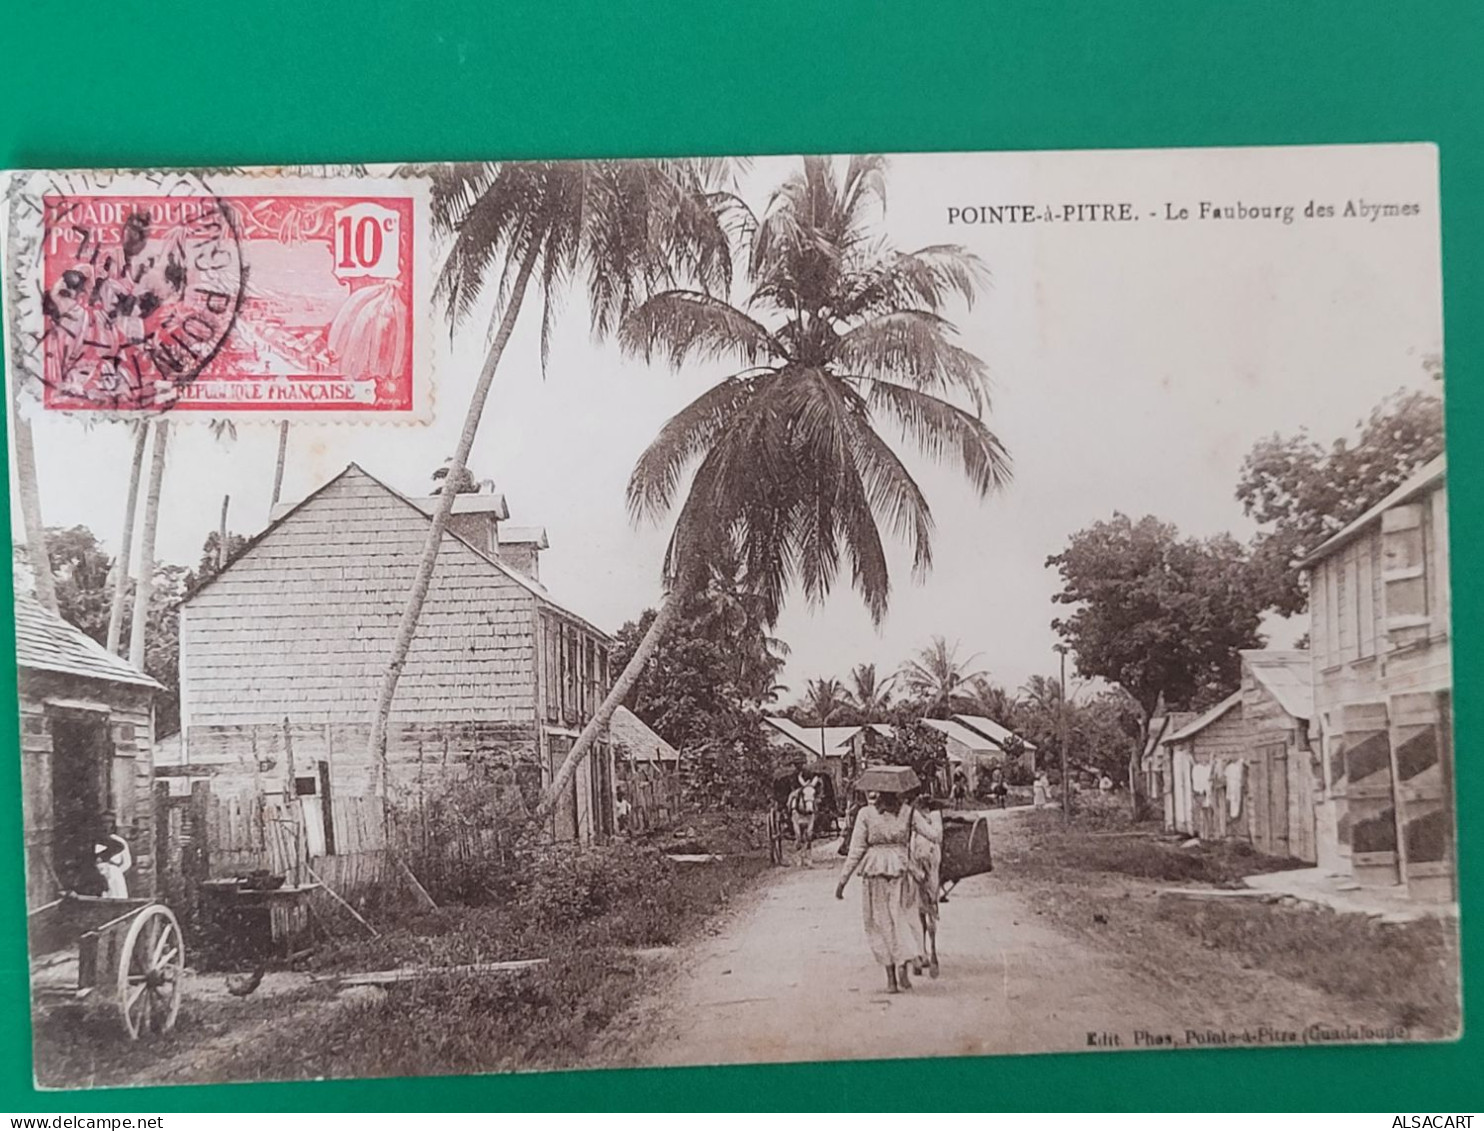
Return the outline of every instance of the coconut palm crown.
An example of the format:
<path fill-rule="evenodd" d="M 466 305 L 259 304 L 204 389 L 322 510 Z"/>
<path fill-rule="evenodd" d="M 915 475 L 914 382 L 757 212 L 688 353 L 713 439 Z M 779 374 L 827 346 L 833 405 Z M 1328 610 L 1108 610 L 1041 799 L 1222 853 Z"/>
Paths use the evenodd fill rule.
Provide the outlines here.
<path fill-rule="evenodd" d="M 955 297 L 970 306 L 986 273 L 977 258 L 959 246 L 939 245 L 901 253 L 870 231 L 875 209 L 884 208 L 884 160 L 855 156 L 842 173 L 831 159 L 811 158 L 775 191 L 761 219 L 746 219 L 745 296 L 738 304 L 698 290 L 666 289 L 641 302 L 618 327 L 621 347 L 649 361 L 661 356 L 677 369 L 693 361 L 730 359 L 743 366 L 672 417 L 638 461 L 627 490 L 634 519 L 663 517 L 678 500 L 687 468 L 696 467 L 666 555 L 665 575 L 671 586 L 727 543 L 739 549 L 751 589 L 762 597 L 771 623 L 790 588 L 797 583 L 812 603 L 825 598 L 846 558 L 853 582 L 876 624 L 886 615 L 891 584 L 878 519 L 910 547 L 919 577 L 931 567 L 932 514 L 923 492 L 876 426 L 885 420 L 932 459 L 952 459 L 982 497 L 1010 481 L 1010 458 L 982 418 L 990 399 L 985 362 L 961 346 L 944 310 Z"/>

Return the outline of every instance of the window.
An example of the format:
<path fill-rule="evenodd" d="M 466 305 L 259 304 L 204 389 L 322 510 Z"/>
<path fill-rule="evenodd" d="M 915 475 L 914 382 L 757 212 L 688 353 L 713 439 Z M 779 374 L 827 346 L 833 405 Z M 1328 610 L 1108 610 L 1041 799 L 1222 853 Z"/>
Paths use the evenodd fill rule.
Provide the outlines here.
<path fill-rule="evenodd" d="M 560 642 L 558 634 L 558 625 L 553 618 L 547 616 L 542 618 L 542 641 L 543 649 L 545 714 L 548 722 L 557 722 L 560 717 L 560 668 L 559 664 Z"/>

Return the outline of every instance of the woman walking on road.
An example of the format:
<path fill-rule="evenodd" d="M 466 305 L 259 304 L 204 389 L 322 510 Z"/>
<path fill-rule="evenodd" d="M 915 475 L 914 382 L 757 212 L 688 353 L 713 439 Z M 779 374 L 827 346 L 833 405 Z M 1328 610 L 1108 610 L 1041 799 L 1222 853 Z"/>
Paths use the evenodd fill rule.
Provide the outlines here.
<path fill-rule="evenodd" d="M 921 971 L 923 943 L 918 884 L 909 859 L 909 847 L 916 811 L 903 803 L 904 795 L 917 788 L 920 782 L 911 767 L 875 767 L 864 771 L 856 786 L 866 793 L 867 803 L 858 813 L 851 836 L 849 851 L 834 895 L 843 900 L 846 884 L 858 871 L 862 878 L 862 917 L 866 937 L 876 961 L 886 969 L 889 993 L 911 988 L 909 964 Z"/>

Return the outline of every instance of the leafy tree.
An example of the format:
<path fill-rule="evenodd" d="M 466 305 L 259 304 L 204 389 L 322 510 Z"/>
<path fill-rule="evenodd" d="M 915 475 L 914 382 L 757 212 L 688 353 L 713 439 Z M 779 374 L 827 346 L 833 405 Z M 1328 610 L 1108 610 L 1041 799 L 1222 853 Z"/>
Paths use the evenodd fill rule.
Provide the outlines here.
<path fill-rule="evenodd" d="M 624 703 L 678 749 L 701 748 L 737 732 L 741 714 L 757 713 L 776 697 L 777 679 L 787 646 L 769 634 L 763 624 L 746 616 L 749 595 L 738 591 L 736 579 L 723 572 L 714 573 L 711 585 L 691 595 L 675 625 L 639 672 Z M 637 620 L 626 623 L 618 632 L 614 663 L 626 667 L 658 614 L 649 608 Z"/>
<path fill-rule="evenodd" d="M 935 246 L 904 254 L 889 248 L 868 224 L 869 208 L 884 200 L 884 162 L 878 157 L 854 157 L 840 176 L 830 159 L 811 158 L 775 192 L 763 218 L 746 217 L 748 296 L 738 305 L 692 289 L 661 292 L 639 305 L 620 327 L 620 345 L 647 360 L 663 356 L 677 369 L 693 359 L 733 358 L 743 366 L 675 415 L 641 457 L 629 482 L 628 500 L 633 517 L 660 519 L 678 502 L 687 470 L 695 465 L 663 565 L 669 596 L 634 657 L 555 775 L 539 817 L 544 819 L 641 668 L 716 554 L 736 553 L 747 590 L 759 597 L 765 621 L 775 623 L 788 589 L 796 582 L 810 602 L 825 599 L 847 559 L 852 583 L 878 623 L 886 614 L 891 584 L 878 521 L 909 543 L 919 575 L 930 566 L 932 517 L 922 491 L 875 426 L 883 419 L 933 459 L 952 459 L 982 496 L 1009 482 L 1008 456 L 981 418 L 988 390 L 985 363 L 958 344 L 943 311 L 953 295 L 971 303 L 981 276 L 979 261 L 959 247 Z M 970 402 L 966 409 L 946 398 L 957 395 Z"/>
<path fill-rule="evenodd" d="M 943 733 L 925 725 L 910 709 L 899 709 L 891 717 L 891 738 L 871 744 L 868 763 L 911 766 L 930 794 L 941 794 L 948 781 L 947 739 Z"/>
<path fill-rule="evenodd" d="M 1122 514 L 1073 534 L 1066 548 L 1046 561 L 1061 573 L 1062 589 L 1053 599 L 1073 609 L 1051 625 L 1075 652 L 1076 670 L 1084 676 L 1103 678 L 1123 688 L 1140 708 L 1141 720 L 1138 747 L 1129 755 L 1128 778 L 1137 790 L 1137 751 L 1142 750 L 1149 720 L 1162 700 L 1170 709 L 1198 709 L 1216 702 L 1239 685 L 1241 649 L 1262 646 L 1259 624 L 1264 599 L 1255 585 L 1246 550 L 1227 534 L 1203 540 L 1181 538 L 1176 527 L 1150 516 L 1135 521 Z"/>
<path fill-rule="evenodd" d="M 1300 574 L 1291 563 L 1376 503 L 1444 449 L 1442 400 L 1428 391 L 1399 391 L 1372 410 L 1367 420 L 1357 424 L 1358 436 L 1338 439 L 1326 447 L 1313 439 L 1305 429 L 1286 437 L 1275 434 L 1256 443 L 1243 462 L 1236 493 L 1246 514 L 1264 527 L 1253 541 L 1253 565 L 1266 605 L 1287 616 L 1303 611 L 1308 602 Z"/>
<path fill-rule="evenodd" d="M 961 661 L 958 656 L 958 644 L 949 645 L 943 636 L 934 636 L 929 645 L 917 651 L 915 658 L 905 663 L 897 674 L 920 712 L 934 718 L 945 717 L 966 706 L 975 688 L 975 680 L 985 677 L 984 672 L 967 670 L 977 657 L 977 653 Z"/>
<path fill-rule="evenodd" d="M 106 646 L 114 591 L 112 572 L 115 564 L 88 527 L 50 528 L 44 534 L 51 562 L 51 574 L 60 616 L 99 644 Z M 188 573 L 182 566 L 155 564 L 145 621 L 142 669 L 167 689 L 156 701 L 156 729 L 159 734 L 171 734 L 179 725 L 178 604 L 185 592 Z M 131 643 L 135 589 L 131 583 L 125 594 L 124 644 Z M 12 556 L 19 556 L 21 549 L 15 546 Z"/>

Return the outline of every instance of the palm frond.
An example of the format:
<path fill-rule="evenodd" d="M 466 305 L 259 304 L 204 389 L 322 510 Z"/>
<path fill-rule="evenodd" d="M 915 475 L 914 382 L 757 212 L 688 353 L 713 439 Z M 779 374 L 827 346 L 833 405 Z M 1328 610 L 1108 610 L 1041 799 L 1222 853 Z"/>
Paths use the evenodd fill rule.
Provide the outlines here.
<path fill-rule="evenodd" d="M 979 357 L 948 340 L 954 330 L 950 323 L 929 311 L 912 309 L 882 314 L 855 326 L 839 337 L 834 346 L 835 357 L 846 370 L 866 377 L 901 382 L 927 392 L 965 392 L 980 413 L 987 406 L 990 394 L 988 369 Z"/>
<path fill-rule="evenodd" d="M 914 389 L 884 381 L 866 381 L 866 398 L 872 410 L 892 417 L 911 441 L 929 458 L 941 463 L 950 452 L 955 453 L 960 469 L 982 497 L 1009 485 L 1013 475 L 1011 460 L 1003 445 L 980 418 L 946 401 Z"/>
<path fill-rule="evenodd" d="M 725 301 L 699 291 L 671 289 L 649 297 L 626 317 L 618 330 L 618 342 L 625 351 L 651 361 L 656 353 L 663 353 L 672 367 L 678 369 L 689 359 L 714 360 L 732 356 L 750 365 L 766 357 L 781 359 L 787 356 L 783 346 L 761 323 Z"/>
<path fill-rule="evenodd" d="M 711 388 L 668 420 L 656 438 L 640 456 L 631 474 L 626 494 L 630 514 L 636 522 L 646 517 L 657 519 L 671 508 L 683 471 L 694 459 L 708 451 L 719 435 L 735 422 L 741 410 L 753 393 L 753 383 L 746 378 L 734 377 Z"/>

